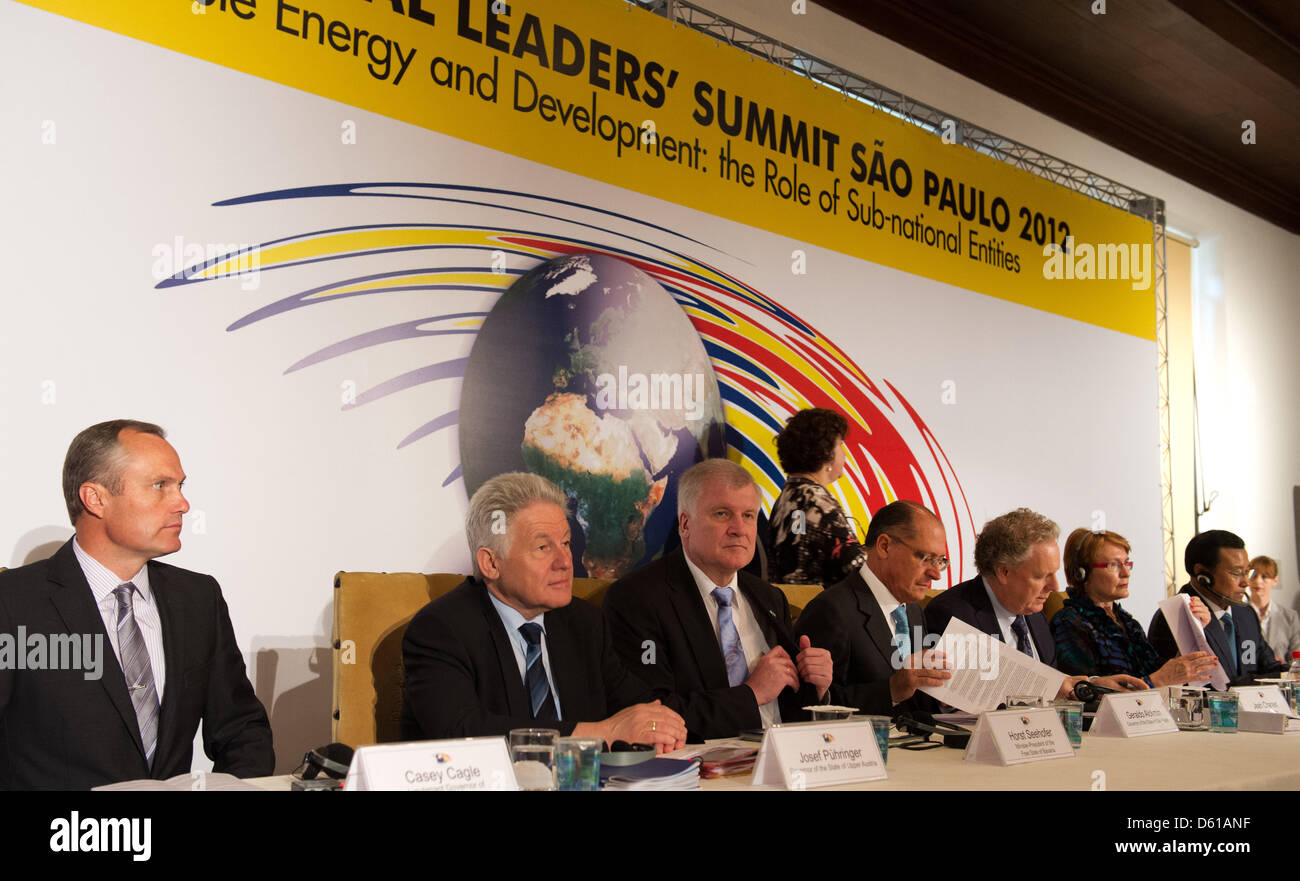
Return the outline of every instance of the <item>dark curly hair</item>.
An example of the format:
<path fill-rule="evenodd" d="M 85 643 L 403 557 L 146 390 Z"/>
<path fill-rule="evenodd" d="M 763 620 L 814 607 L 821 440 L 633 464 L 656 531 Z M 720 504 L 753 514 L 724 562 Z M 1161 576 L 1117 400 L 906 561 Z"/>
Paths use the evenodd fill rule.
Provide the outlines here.
<path fill-rule="evenodd" d="M 775 438 L 778 456 L 782 468 L 787 474 L 815 472 L 833 460 L 836 443 L 847 438 L 849 426 L 847 419 L 841 413 L 821 408 L 810 408 L 795 413 L 787 422 L 785 427 Z"/>

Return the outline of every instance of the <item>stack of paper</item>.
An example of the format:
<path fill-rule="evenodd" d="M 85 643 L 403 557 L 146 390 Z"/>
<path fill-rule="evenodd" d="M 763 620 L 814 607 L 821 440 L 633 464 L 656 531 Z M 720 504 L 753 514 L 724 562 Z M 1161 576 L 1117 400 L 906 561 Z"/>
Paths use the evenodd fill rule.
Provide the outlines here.
<path fill-rule="evenodd" d="M 608 790 L 669 790 L 682 791 L 700 789 L 700 764 L 698 760 L 656 758 L 634 766 L 610 768 L 601 767 L 602 788 Z"/>
<path fill-rule="evenodd" d="M 752 770 L 759 751 L 751 746 L 736 748 L 723 748 L 711 750 L 698 757 L 701 763 L 700 776 L 704 779 L 748 773 Z"/>

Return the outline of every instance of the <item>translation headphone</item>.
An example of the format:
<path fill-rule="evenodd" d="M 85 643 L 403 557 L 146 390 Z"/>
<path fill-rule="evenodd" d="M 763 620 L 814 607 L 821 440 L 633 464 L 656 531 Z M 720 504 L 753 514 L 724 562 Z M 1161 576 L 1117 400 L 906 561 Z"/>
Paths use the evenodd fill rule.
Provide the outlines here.
<path fill-rule="evenodd" d="M 1201 589 L 1210 594 L 1229 606 L 1249 606 L 1249 603 L 1245 601 L 1235 600 L 1230 597 L 1223 594 L 1213 588 L 1215 581 L 1211 575 L 1202 572 L 1195 575 L 1194 579 Z"/>
<path fill-rule="evenodd" d="M 1081 586 L 1087 579 L 1088 571 L 1084 566 L 1080 565 L 1075 569 L 1076 578 Z"/>

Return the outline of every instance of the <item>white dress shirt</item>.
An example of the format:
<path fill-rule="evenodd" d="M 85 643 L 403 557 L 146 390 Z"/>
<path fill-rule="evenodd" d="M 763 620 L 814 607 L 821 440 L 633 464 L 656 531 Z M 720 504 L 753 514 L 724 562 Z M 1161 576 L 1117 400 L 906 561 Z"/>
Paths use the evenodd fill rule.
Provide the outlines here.
<path fill-rule="evenodd" d="M 700 593 L 709 616 L 713 632 L 719 641 L 719 650 L 721 654 L 721 642 L 718 623 L 718 603 L 711 593 L 716 587 L 728 587 L 732 589 L 732 619 L 737 629 L 747 664 L 751 672 L 759 659 L 770 650 L 752 608 L 743 592 L 739 589 L 737 576 L 734 572 L 728 584 L 717 585 L 683 553 L 684 558 Z M 780 723 L 779 702 L 775 699 L 759 707 L 761 720 L 764 729 Z"/>
<path fill-rule="evenodd" d="M 998 600 L 987 579 L 982 577 L 983 582 L 1001 631 L 1004 643 L 1018 650 L 1018 642 L 1012 627 L 1012 623 L 1017 615 L 1005 609 Z M 1033 659 L 1041 661 L 1034 642 L 1032 630 L 1029 630 L 1027 616 L 1026 616 L 1027 640 Z"/>
<path fill-rule="evenodd" d="M 160 706 L 165 692 L 166 668 L 162 632 L 157 602 L 150 589 L 147 564 L 130 579 L 124 581 L 82 549 L 74 537 L 73 544 L 74 553 L 86 578 L 106 629 L 111 646 L 120 667 L 122 662 L 117 629 L 117 601 L 114 591 L 120 584 L 131 582 L 136 588 L 133 599 L 134 616 L 148 653 Z"/>

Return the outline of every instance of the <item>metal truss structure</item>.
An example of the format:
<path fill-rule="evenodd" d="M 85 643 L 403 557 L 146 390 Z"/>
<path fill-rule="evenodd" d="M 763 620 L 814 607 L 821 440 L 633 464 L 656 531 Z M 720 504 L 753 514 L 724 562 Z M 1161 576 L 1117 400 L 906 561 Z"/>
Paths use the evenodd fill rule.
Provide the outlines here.
<path fill-rule="evenodd" d="M 1099 201 L 1146 219 L 1153 224 L 1153 278 L 1156 306 L 1161 477 L 1162 539 L 1166 592 L 1170 595 L 1176 591 L 1177 568 L 1174 551 L 1171 437 L 1169 407 L 1169 375 L 1164 201 L 1008 138 L 909 97 L 778 40 L 759 33 L 684 0 L 627 0 L 630 4 L 646 10 L 813 81 L 934 134 Z"/>

